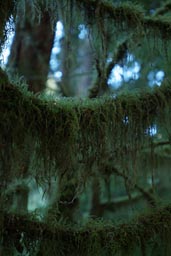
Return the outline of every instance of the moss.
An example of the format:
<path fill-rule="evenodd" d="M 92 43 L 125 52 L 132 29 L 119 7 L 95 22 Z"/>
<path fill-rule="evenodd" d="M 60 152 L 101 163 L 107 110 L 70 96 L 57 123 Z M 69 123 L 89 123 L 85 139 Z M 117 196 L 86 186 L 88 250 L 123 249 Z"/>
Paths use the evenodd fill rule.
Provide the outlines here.
<path fill-rule="evenodd" d="M 158 17 L 154 16 L 152 17 L 146 16 L 144 11 L 141 6 L 135 4 L 131 2 L 123 3 L 116 5 L 102 1 L 99 4 L 99 1 L 92 1 L 94 0 L 84 1 L 76 0 L 76 3 L 86 11 L 88 23 L 90 26 L 94 24 L 96 15 L 95 15 L 97 11 L 100 12 L 100 19 L 106 19 L 106 18 L 110 19 L 110 22 L 114 21 L 116 27 L 117 23 L 120 29 L 125 28 L 130 29 L 134 29 L 136 35 L 136 28 L 139 35 L 140 35 L 139 29 L 144 30 L 144 34 L 145 38 L 148 34 L 151 35 L 152 31 L 156 35 L 162 38 L 170 40 L 171 25 L 170 24 L 170 17 L 164 17 L 160 16 Z M 142 32 L 141 36 L 143 35 Z"/>
<path fill-rule="evenodd" d="M 84 1 L 76 0 L 76 3 L 81 6 L 84 5 L 86 11 L 89 16 L 91 13 L 91 18 L 96 17 L 95 13 L 98 11 L 96 10 L 100 11 L 101 15 L 102 15 L 101 18 L 108 17 L 109 19 L 109 17 L 115 20 L 116 21 L 121 21 L 121 20 L 121 16 L 123 19 L 122 21 L 126 21 L 130 23 L 129 24 L 133 25 L 133 22 L 135 22 L 134 25 L 144 16 L 143 11 L 141 7 L 130 2 L 128 3 L 124 3 L 116 5 L 102 1 L 92 1 L 94 0 Z"/>
<path fill-rule="evenodd" d="M 36 177 L 49 178 L 52 174 L 61 176 L 73 173 L 77 176 L 76 170 L 83 173 L 85 168 L 80 169 L 80 162 L 86 167 L 89 166 L 90 170 L 89 174 L 93 173 L 92 166 L 96 163 L 100 166 L 105 161 L 110 158 L 110 152 L 119 164 L 123 159 L 126 153 L 130 155 L 130 159 L 135 160 L 137 151 L 141 150 L 141 145 L 148 142 L 148 128 L 159 119 L 163 116 L 163 111 L 170 102 L 171 89 L 169 84 L 156 89 L 153 93 L 146 93 L 139 95 L 134 95 L 128 94 L 119 96 L 115 99 L 107 97 L 102 97 L 98 99 L 80 100 L 66 99 L 66 98 L 55 101 L 43 100 L 28 92 L 7 82 L 7 77 L 3 71 L 1 78 L 1 91 L 0 102 L 1 106 L 0 117 L 1 140 L 6 144 L 3 148 L 4 152 L 8 149 L 14 154 L 9 153 L 10 162 L 12 166 L 23 166 L 22 163 L 16 163 L 15 159 L 23 159 L 23 165 L 28 157 L 32 167 L 27 172 Z M 17 174 L 14 168 L 11 174 L 17 175 Z M 26 159 L 22 157 L 23 152 L 27 155 Z M 19 170 L 18 175 L 23 175 Z"/>
<path fill-rule="evenodd" d="M 153 17 L 153 18 L 150 17 L 148 18 L 149 17 L 145 18 L 144 22 L 145 28 L 147 28 L 148 31 L 150 27 L 151 28 L 152 28 L 154 33 L 159 36 L 161 36 L 162 39 L 165 40 L 169 39 L 170 41 L 170 32 L 171 30 L 170 17 L 156 17 L 158 18 Z"/>
<path fill-rule="evenodd" d="M 160 15 L 164 15 L 170 12 L 171 8 L 171 5 L 170 1 L 166 1 L 168 2 L 162 4 L 162 6 L 155 11 L 154 16 Z"/>
<path fill-rule="evenodd" d="M 0 87 L 1 89 L 8 84 L 8 77 L 6 73 L 5 74 L 5 70 L 4 72 L 0 67 Z"/>
<path fill-rule="evenodd" d="M 100 221 L 95 221 L 87 223 L 86 225 L 81 227 L 72 225 L 70 226 L 59 224 L 54 227 L 51 227 L 42 222 L 39 222 L 31 218 L 30 219 L 26 216 L 5 214 L 3 224 L 4 224 L 3 235 L 5 237 L 10 235 L 11 240 L 17 245 L 18 234 L 23 233 L 25 244 L 29 246 L 28 241 L 30 241 L 30 246 L 38 237 L 41 244 L 40 250 L 44 253 L 42 255 L 46 255 L 53 252 L 53 255 L 86 255 L 84 256 L 93 255 L 114 255 L 123 252 L 130 252 L 130 255 L 134 255 L 134 251 L 138 246 L 142 251 L 142 243 L 151 248 L 157 243 L 163 244 L 164 241 L 170 241 L 171 215 L 171 208 L 170 205 L 164 207 L 140 216 L 133 220 L 129 223 L 116 225 Z M 163 252 L 161 255 L 170 255 Z M 167 246 L 168 254 L 170 249 Z"/>

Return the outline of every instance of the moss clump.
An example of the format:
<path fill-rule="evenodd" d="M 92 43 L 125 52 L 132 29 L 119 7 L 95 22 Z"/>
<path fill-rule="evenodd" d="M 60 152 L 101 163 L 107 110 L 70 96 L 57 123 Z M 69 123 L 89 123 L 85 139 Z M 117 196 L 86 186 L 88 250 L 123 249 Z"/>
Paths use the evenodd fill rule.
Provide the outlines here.
<path fill-rule="evenodd" d="M 10 236 L 11 241 L 15 244 L 19 243 L 19 238 L 18 234 L 24 233 L 23 243 L 28 246 L 27 250 L 33 249 L 35 239 L 37 242 L 37 247 L 41 253 L 36 255 L 48 255 L 53 252 L 53 255 L 82 255 L 86 256 L 93 255 L 114 255 L 123 252 L 129 252 L 133 256 L 138 247 L 140 251 L 145 249 L 143 245 L 144 243 L 148 250 L 153 250 L 158 243 L 162 246 L 162 250 L 161 255 L 170 255 L 170 251 L 168 249 L 168 254 L 164 254 L 166 251 L 164 246 L 165 240 L 170 241 L 171 233 L 170 234 L 171 224 L 171 207 L 169 204 L 168 206 L 158 209 L 150 213 L 140 216 L 129 223 L 125 224 L 116 225 L 109 223 L 98 221 L 89 222 L 84 226 L 81 227 L 72 225 L 73 226 L 68 226 L 57 223 L 53 227 L 46 224 L 46 223 L 35 221 L 32 217 L 7 214 L 5 214 L 3 222 L 3 231 L 2 235 L 6 237 Z"/>
<path fill-rule="evenodd" d="M 116 27 L 116 23 L 121 30 L 121 28 L 134 29 L 136 35 L 136 28 L 140 28 L 145 31 L 144 35 L 145 37 L 149 34 L 153 33 L 158 36 L 162 38 L 170 40 L 171 29 L 170 20 L 170 16 L 164 17 L 160 16 L 156 18 L 156 16 L 150 17 L 145 15 L 145 12 L 142 7 L 131 2 L 126 3 L 122 3 L 118 5 L 114 5 L 110 3 L 103 1 L 100 2 L 91 0 L 85 1 L 76 0 L 77 5 L 86 11 L 87 16 L 88 24 L 94 25 L 95 21 L 96 13 L 97 12 L 101 13 L 99 14 L 101 20 L 110 19 L 110 22 L 114 21 Z M 137 29 L 137 33 L 139 33 L 139 29 Z"/>
<path fill-rule="evenodd" d="M 141 149 L 142 145 L 148 144 L 149 127 L 163 116 L 163 110 L 170 105 L 170 101 L 171 89 L 169 84 L 156 89 L 153 93 L 146 93 L 139 95 L 133 95 L 129 94 L 119 96 L 115 99 L 107 97 L 96 99 L 83 100 L 61 99 L 56 101 L 42 100 L 34 95 L 18 87 L 14 86 L 7 81 L 7 77 L 2 72 L 1 81 L 1 91 L 0 102 L 1 106 L 0 115 L 0 123 L 1 139 L 4 145 L 1 158 L 3 164 L 5 152 L 9 149 L 9 156 L 8 164 L 11 163 L 11 166 L 19 166 L 25 163 L 15 163 L 14 159 L 23 159 L 23 162 L 27 162 L 26 158 L 30 161 L 31 165 L 30 169 L 28 173 L 36 177 L 49 178 L 53 175 L 61 175 L 74 173 L 77 177 L 76 171 L 85 173 L 85 169 L 89 168 L 89 174 L 94 172 L 92 168 L 95 162 L 100 167 L 104 161 L 108 161 L 111 156 L 116 163 L 121 164 L 124 158 L 130 156 L 130 159 L 135 160 L 137 154 Z M 23 151 L 28 157 L 22 158 Z M 11 173 L 17 174 L 12 167 Z M 22 175 L 22 171 L 18 171 L 18 175 Z M 80 171 L 80 163 L 82 167 Z M 15 169 L 22 170 L 15 167 Z"/>
<path fill-rule="evenodd" d="M 6 86 L 7 86 L 8 82 L 9 84 L 7 73 L 6 75 L 5 71 L 3 71 L 0 67 L 0 89 L 1 89 Z"/>

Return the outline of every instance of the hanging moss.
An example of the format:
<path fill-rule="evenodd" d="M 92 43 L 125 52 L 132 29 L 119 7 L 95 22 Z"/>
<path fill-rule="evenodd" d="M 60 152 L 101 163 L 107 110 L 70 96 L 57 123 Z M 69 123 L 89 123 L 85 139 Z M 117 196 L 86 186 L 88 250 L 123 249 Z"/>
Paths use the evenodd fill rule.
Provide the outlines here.
<path fill-rule="evenodd" d="M 131 2 L 118 4 L 119 5 L 114 5 L 105 1 L 96 1 L 92 0 L 84 1 L 76 0 L 76 3 L 81 6 L 85 9 L 87 14 L 88 20 L 90 20 L 90 24 L 92 24 L 93 20 L 96 16 L 96 12 L 99 11 L 100 13 L 100 19 L 109 18 L 114 21 L 118 24 L 123 25 L 123 21 L 125 23 L 125 27 L 129 29 L 129 28 L 133 28 L 136 29 L 137 27 L 141 27 L 145 31 L 151 33 L 149 32 L 155 31 L 158 35 L 163 37 L 163 35 L 165 39 L 170 39 L 170 34 L 171 28 L 170 21 L 170 17 L 151 17 L 145 16 L 144 11 L 141 7 L 142 6 L 136 5 L 137 4 Z M 144 33 L 144 36 L 147 36 L 147 33 Z M 92 18 L 92 23 L 91 21 Z"/>
<path fill-rule="evenodd" d="M 45 224 L 45 223 L 34 220 L 32 217 L 15 215 L 9 214 L 5 214 L 3 222 L 3 230 L 2 234 L 5 242 L 9 240 L 5 238 L 10 237 L 10 244 L 12 240 L 14 245 L 20 244 L 20 234 L 23 233 L 23 245 L 28 246 L 28 250 L 34 249 L 34 241 L 37 241 L 37 248 L 38 248 L 40 254 L 35 255 L 48 255 L 52 253 L 55 255 L 82 255 L 86 256 L 93 255 L 121 255 L 120 252 L 130 252 L 130 255 L 134 255 L 136 248 L 140 248 L 141 251 L 146 249 L 141 245 L 144 243 L 147 249 L 152 248 L 158 244 L 162 245 L 162 251 L 160 255 L 170 255 L 170 250 L 167 246 L 167 254 L 165 254 L 166 251 L 164 245 L 166 241 L 170 241 L 171 233 L 170 235 L 171 225 L 171 208 L 169 204 L 168 206 L 159 209 L 147 214 L 142 215 L 131 221 L 130 223 L 117 225 L 100 221 L 87 223 L 85 226 L 80 227 L 72 225 L 73 226 L 67 226 L 57 223 L 53 227 Z M 41 243 L 41 247 L 38 246 Z"/>
<path fill-rule="evenodd" d="M 89 16 L 89 19 L 91 16 L 93 20 L 97 11 L 100 11 L 101 15 L 100 17 L 103 19 L 105 17 L 109 17 L 113 19 L 118 22 L 119 21 L 120 23 L 121 19 L 125 22 L 125 21 L 129 23 L 129 25 L 139 25 L 137 24 L 143 17 L 144 16 L 142 8 L 140 8 L 140 6 L 134 4 L 128 3 L 124 3 L 116 5 L 111 5 L 113 4 L 102 1 L 92 1 L 94 0 L 84 1 L 76 0 L 76 3 L 81 6 L 83 5 L 86 11 Z"/>
<path fill-rule="evenodd" d="M 98 99 L 86 100 L 61 99 L 56 101 L 42 100 L 24 90 L 19 87 L 14 86 L 8 82 L 5 73 L 1 71 L 1 92 L 0 101 L 1 105 L 0 116 L 0 121 L 1 139 L 4 145 L 2 152 L 10 148 L 9 161 L 13 167 L 23 163 L 15 163 L 14 158 L 23 159 L 15 156 L 22 156 L 23 151 L 28 153 L 31 163 L 30 174 L 36 177 L 49 177 L 52 175 L 62 175 L 74 172 L 78 167 L 80 162 L 91 168 L 95 162 L 100 165 L 104 159 L 108 160 L 111 151 L 114 160 L 116 157 L 118 163 L 122 161 L 125 154 L 130 154 L 131 159 L 137 157 L 132 152 L 141 150 L 141 145 L 148 142 L 148 128 L 162 115 L 166 106 L 170 104 L 170 98 L 171 92 L 170 85 L 164 85 L 159 88 L 155 89 L 153 93 L 146 93 L 139 95 L 133 95 L 129 94 L 116 97 L 116 99 L 104 97 Z M 2 153 L 2 162 L 4 156 Z M 14 169 L 11 174 L 14 172 L 16 176 Z M 21 175 L 20 170 L 18 175 Z"/>

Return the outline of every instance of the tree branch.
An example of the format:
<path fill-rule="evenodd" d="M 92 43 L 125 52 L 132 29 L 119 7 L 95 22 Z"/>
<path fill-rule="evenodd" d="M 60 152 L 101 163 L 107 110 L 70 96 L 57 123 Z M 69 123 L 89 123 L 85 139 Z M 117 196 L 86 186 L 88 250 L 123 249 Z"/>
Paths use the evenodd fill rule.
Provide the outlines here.
<path fill-rule="evenodd" d="M 110 75 L 112 70 L 116 64 L 118 64 L 122 59 L 123 61 L 123 59 L 127 53 L 128 48 L 127 47 L 127 39 L 125 40 L 120 44 L 118 45 L 116 53 L 114 55 L 113 59 L 109 64 L 106 69 L 106 75 L 107 79 L 108 79 Z"/>
<path fill-rule="evenodd" d="M 36 241 L 50 241 L 58 245 L 63 246 L 59 249 L 65 248 L 64 250 L 66 253 L 66 248 L 70 249 L 72 244 L 77 255 L 82 255 L 78 253 L 84 248 L 88 250 L 89 253 L 94 250 L 94 246 L 90 243 L 91 235 L 97 238 L 102 251 L 104 245 L 109 251 L 114 248 L 119 251 L 125 248 L 131 248 L 140 244 L 141 238 L 148 245 L 151 241 L 150 239 L 158 238 L 159 236 L 162 240 L 163 234 L 170 232 L 171 226 L 171 205 L 167 206 L 159 209 L 157 209 L 152 212 L 145 215 L 140 215 L 139 218 L 133 219 L 130 223 L 117 225 L 102 223 L 97 223 L 95 222 L 90 225 L 79 228 L 75 228 L 74 225 L 70 227 L 59 224 L 53 227 L 43 222 L 41 222 L 28 218 L 28 216 L 23 216 L 1 212 L 1 216 L 4 215 L 3 222 L 3 227 L 1 231 L 5 241 L 13 242 L 13 244 L 19 243 L 22 234 L 24 234 L 24 239 L 29 242 L 30 245 Z"/>
<path fill-rule="evenodd" d="M 127 39 L 122 42 L 122 43 L 118 45 L 116 52 L 115 52 L 112 60 L 108 65 L 107 67 L 101 66 L 99 61 L 97 58 L 96 63 L 96 67 L 98 75 L 97 79 L 93 88 L 91 88 L 89 97 L 92 98 L 96 97 L 102 94 L 108 90 L 108 85 L 107 85 L 109 77 L 115 65 L 119 63 L 125 56 L 127 52 Z M 107 63 L 107 58 L 106 61 Z"/>
<path fill-rule="evenodd" d="M 170 11 L 171 11 L 171 2 L 169 2 L 171 1 L 167 2 L 161 7 L 157 9 L 156 8 L 155 14 L 154 12 L 153 16 L 155 16 L 155 17 L 160 15 L 164 15 Z"/>
<path fill-rule="evenodd" d="M 156 207 L 157 206 L 156 203 L 155 199 L 150 193 L 145 190 L 140 186 L 138 184 L 134 184 L 134 188 L 140 192 L 150 204 L 152 207 Z M 108 174 L 110 168 L 110 172 L 114 173 L 119 176 L 123 178 L 126 181 L 124 182 L 129 182 L 129 180 L 131 184 L 131 181 L 129 177 L 130 176 L 128 176 L 122 172 L 120 172 L 117 168 L 113 167 L 106 167 L 105 169 L 107 172 Z"/>
<path fill-rule="evenodd" d="M 79 8 L 84 7 L 86 11 L 89 20 L 91 16 L 92 17 L 95 17 L 95 13 L 97 8 L 100 9 L 101 17 L 101 19 L 109 18 L 111 20 L 115 21 L 115 24 L 123 24 L 124 22 L 124 27 L 129 29 L 130 28 L 135 29 L 140 27 L 146 31 L 148 29 L 150 35 L 151 35 L 151 31 L 156 31 L 156 30 L 161 33 L 159 34 L 157 33 L 158 36 L 164 37 L 170 39 L 171 37 L 171 29 L 169 17 L 167 20 L 162 17 L 156 17 L 156 15 L 153 17 L 146 16 L 143 9 L 138 5 L 133 4 L 129 3 L 124 3 L 116 6 L 107 2 L 103 1 L 100 2 L 96 0 L 97 1 L 91 0 L 77 0 L 76 2 L 81 7 Z M 170 3 L 166 6 L 170 8 Z M 148 34 L 144 34 L 145 38 Z"/>

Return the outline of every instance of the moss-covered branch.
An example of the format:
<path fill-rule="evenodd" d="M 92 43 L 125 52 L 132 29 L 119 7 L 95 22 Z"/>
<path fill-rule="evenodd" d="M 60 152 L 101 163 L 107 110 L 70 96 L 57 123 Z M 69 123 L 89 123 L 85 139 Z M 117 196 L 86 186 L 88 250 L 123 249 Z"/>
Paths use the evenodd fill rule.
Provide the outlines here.
<path fill-rule="evenodd" d="M 124 40 L 123 42 L 119 44 L 116 50 L 116 54 L 114 56 L 112 61 L 108 64 L 107 69 L 107 77 L 108 79 L 110 75 L 114 66 L 123 60 L 126 56 L 128 48 L 127 47 L 127 40 Z"/>
<path fill-rule="evenodd" d="M 53 252 L 54 248 L 59 248 L 55 255 L 59 255 L 59 249 L 61 253 L 68 255 L 70 249 L 71 255 L 105 255 L 105 251 L 109 255 L 113 255 L 116 253 L 127 250 L 131 253 L 131 249 L 135 249 L 137 247 L 141 247 L 144 243 L 148 248 L 148 245 L 152 246 L 156 246 L 155 242 L 159 242 L 163 245 L 162 249 L 164 250 L 165 239 L 170 239 L 171 221 L 171 205 L 158 209 L 150 213 L 142 215 L 135 219 L 131 222 L 126 224 L 114 225 L 110 223 L 97 222 L 89 223 L 82 227 L 72 226 L 73 227 L 62 225 L 57 223 L 52 226 L 45 224 L 45 223 L 30 219 L 25 216 L 19 216 L 11 214 L 4 214 L 2 236 L 3 236 L 15 244 L 19 243 L 20 233 L 24 234 L 24 238 L 25 244 L 31 245 L 35 241 L 40 241 L 45 250 L 47 243 L 51 241 L 54 246 L 48 248 L 48 252 Z M 26 242 L 30 240 L 30 244 Z M 71 254 L 73 250 L 75 254 Z"/>
<path fill-rule="evenodd" d="M 7 78 L 4 73 L 1 77 L 0 94 L 0 123 L 1 139 L 3 146 L 1 151 L 5 153 L 8 147 L 14 154 L 10 154 L 12 163 L 16 166 L 16 162 L 13 162 L 17 152 L 24 152 L 23 147 L 27 152 L 27 145 L 24 145 L 25 139 L 32 140 L 32 147 L 29 151 L 35 166 L 33 175 L 38 176 L 47 177 L 60 171 L 61 176 L 72 171 L 76 174 L 75 169 L 79 170 L 78 166 L 80 162 L 84 163 L 90 170 L 94 162 L 100 163 L 103 158 L 109 158 L 108 149 L 112 150 L 113 157 L 122 163 L 124 155 L 134 151 L 141 150 L 143 145 L 148 142 L 148 134 L 150 125 L 157 122 L 163 115 L 165 107 L 171 104 L 171 86 L 166 84 L 156 89 L 151 93 L 149 92 L 137 95 L 126 94 L 113 98 L 109 97 L 96 99 L 78 100 L 69 99 L 47 100 L 38 98 L 19 87 L 14 86 L 7 81 Z M 22 166 L 25 163 L 17 163 Z"/>
<path fill-rule="evenodd" d="M 96 11 L 100 12 L 100 15 L 101 19 L 107 18 L 112 20 L 116 22 L 114 23 L 120 25 L 120 27 L 123 26 L 123 21 L 125 26 L 129 29 L 138 29 L 137 31 L 143 30 L 149 33 L 153 32 L 157 35 L 165 38 L 166 39 L 170 39 L 171 37 L 171 25 L 170 18 L 159 17 L 153 16 L 155 17 L 149 17 L 145 15 L 143 10 L 140 6 L 130 2 L 129 3 L 125 3 L 118 5 L 113 5 L 104 1 L 85 0 L 81 1 L 80 0 L 76 0 L 77 4 L 84 7 L 86 11 L 87 15 L 87 17 L 95 17 L 95 15 Z M 94 19 L 92 18 L 88 18 L 88 20 L 90 19 Z M 147 33 L 143 35 L 147 36 Z"/>
<path fill-rule="evenodd" d="M 90 98 L 94 98 L 108 91 L 108 85 L 107 83 L 113 68 L 114 68 L 114 66 L 123 60 L 127 53 L 127 40 L 125 40 L 120 44 L 119 44 L 117 48 L 115 53 L 112 55 L 114 55 L 111 62 L 106 67 L 102 66 L 104 75 L 105 74 L 104 78 L 102 75 L 102 71 L 98 58 L 96 61 L 96 67 L 98 75 L 97 80 L 94 85 L 93 88 L 91 88 L 89 96 Z"/>
<path fill-rule="evenodd" d="M 155 11 L 154 16 L 163 15 L 164 15 L 171 11 L 171 2 L 169 1 L 165 3 L 159 8 Z"/>
<path fill-rule="evenodd" d="M 152 207 L 156 207 L 157 206 L 156 201 L 154 197 L 151 193 L 147 191 L 137 184 L 135 183 L 133 187 L 134 188 L 141 193 L 148 202 Z M 112 167 L 106 167 L 105 172 L 107 173 L 111 173 L 109 172 L 116 174 L 118 176 L 122 177 L 125 181 L 126 182 L 130 183 L 131 185 L 131 178 L 122 171 L 122 172 L 117 169 L 118 168 Z"/>

